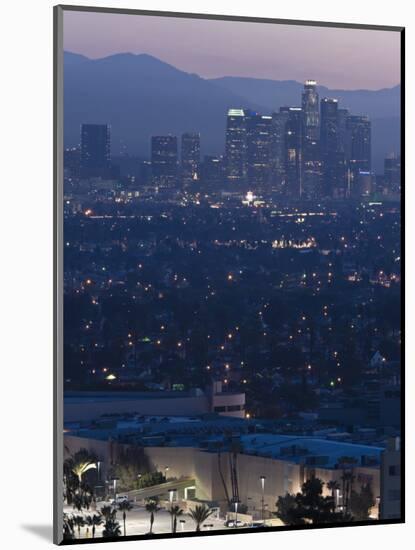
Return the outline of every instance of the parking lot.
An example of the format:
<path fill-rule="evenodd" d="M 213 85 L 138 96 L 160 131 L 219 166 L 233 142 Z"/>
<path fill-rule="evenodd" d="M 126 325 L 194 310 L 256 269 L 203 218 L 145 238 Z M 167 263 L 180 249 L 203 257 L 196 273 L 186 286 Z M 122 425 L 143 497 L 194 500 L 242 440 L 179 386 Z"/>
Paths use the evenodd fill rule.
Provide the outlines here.
<path fill-rule="evenodd" d="M 143 506 L 134 505 L 133 509 L 127 513 L 126 522 L 126 535 L 139 535 L 148 534 L 150 529 L 150 515 Z M 171 517 L 166 509 L 161 509 L 155 515 L 153 527 L 153 533 L 172 533 L 172 524 Z M 195 531 L 196 525 L 192 518 L 185 513 L 177 518 L 177 533 L 184 532 Z M 211 515 L 201 527 L 201 531 L 211 530 L 228 529 L 224 524 L 224 519 L 217 519 Z M 82 515 L 86 516 L 91 515 L 95 512 L 91 510 L 81 514 L 75 510 L 70 506 L 64 506 L 64 512 L 68 514 Z M 81 528 L 81 538 L 85 538 L 92 537 L 91 527 L 87 528 L 86 526 Z M 123 525 L 122 512 L 117 511 L 117 519 L 120 524 L 122 535 L 123 533 Z M 103 526 L 98 526 L 96 529 L 95 537 L 102 537 Z M 96 512 L 98 512 L 104 503 L 98 504 Z M 74 535 L 78 538 L 77 528 Z"/>

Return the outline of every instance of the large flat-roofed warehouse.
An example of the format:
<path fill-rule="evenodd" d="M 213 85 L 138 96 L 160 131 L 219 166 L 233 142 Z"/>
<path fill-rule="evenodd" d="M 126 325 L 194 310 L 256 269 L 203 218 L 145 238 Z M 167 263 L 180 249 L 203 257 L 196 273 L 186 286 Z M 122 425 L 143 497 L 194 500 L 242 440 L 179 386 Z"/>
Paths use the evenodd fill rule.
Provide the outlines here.
<path fill-rule="evenodd" d="M 372 517 L 379 517 L 379 500 L 388 498 L 389 479 L 384 475 L 381 483 L 381 464 L 387 451 L 385 446 L 337 441 L 334 433 L 317 436 L 284 435 L 257 431 L 256 426 L 246 420 L 216 416 L 200 417 L 156 417 L 131 416 L 114 419 L 103 419 L 92 426 L 68 425 L 65 435 L 65 446 L 71 454 L 83 447 L 93 452 L 102 460 L 104 477 L 106 468 L 117 461 L 117 457 L 124 448 L 134 445 L 142 446 L 153 470 L 163 471 L 168 467 L 169 477 L 179 480 L 194 480 L 194 498 L 225 509 L 233 483 L 237 482 L 239 498 L 253 516 L 259 516 L 263 498 L 268 514 L 275 512 L 277 497 L 300 491 L 302 483 L 313 475 L 325 482 L 325 492 L 329 481 L 337 481 L 341 487 L 341 480 L 345 470 L 352 470 L 356 490 L 369 483 L 376 498 L 376 505 L 372 510 Z M 260 480 L 262 476 L 267 480 L 263 489 Z M 187 498 L 187 492 L 183 491 L 181 498 Z"/>

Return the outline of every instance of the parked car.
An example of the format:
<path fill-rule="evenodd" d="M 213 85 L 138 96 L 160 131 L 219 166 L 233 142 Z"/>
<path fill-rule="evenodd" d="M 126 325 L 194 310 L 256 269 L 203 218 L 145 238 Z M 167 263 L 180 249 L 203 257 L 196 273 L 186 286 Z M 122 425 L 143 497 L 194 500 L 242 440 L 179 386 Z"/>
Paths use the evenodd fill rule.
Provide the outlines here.
<path fill-rule="evenodd" d="M 115 506 L 120 504 L 124 502 L 128 502 L 128 496 L 124 495 L 119 495 L 115 498 L 117 499 L 112 499 L 111 504 Z"/>
<path fill-rule="evenodd" d="M 224 525 L 227 527 L 233 528 L 242 527 L 246 527 L 247 524 L 245 522 L 238 520 L 231 519 L 226 521 L 225 521 Z"/>

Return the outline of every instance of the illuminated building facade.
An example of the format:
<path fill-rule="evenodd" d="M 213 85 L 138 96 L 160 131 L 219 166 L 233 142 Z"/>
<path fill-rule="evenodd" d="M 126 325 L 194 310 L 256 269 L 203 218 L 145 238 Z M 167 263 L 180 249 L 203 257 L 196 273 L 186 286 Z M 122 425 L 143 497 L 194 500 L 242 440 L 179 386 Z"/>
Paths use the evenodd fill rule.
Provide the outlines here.
<path fill-rule="evenodd" d="M 360 174 L 365 173 L 370 173 L 371 167 L 371 122 L 367 116 L 361 116 L 351 115 L 347 117 L 347 132 L 349 137 L 350 149 L 350 155 L 348 160 L 349 164 L 349 170 L 348 177 L 350 181 L 351 190 L 351 194 L 356 194 L 361 195 L 359 188 L 361 178 Z"/>
<path fill-rule="evenodd" d="M 288 108 L 281 108 L 279 112 L 274 112 L 272 115 L 272 125 L 271 148 L 271 183 L 274 189 L 283 195 L 285 188 L 285 128 L 289 114 Z"/>
<path fill-rule="evenodd" d="M 152 184 L 158 187 L 174 187 L 177 183 L 178 156 L 177 137 L 168 135 L 170 136 L 153 136 L 151 142 Z"/>
<path fill-rule="evenodd" d="M 181 138 L 181 169 L 182 181 L 185 186 L 196 182 L 200 179 L 200 133 L 184 133 Z"/>
<path fill-rule="evenodd" d="M 247 118 L 247 172 L 249 184 L 257 187 L 263 187 L 269 183 L 271 172 L 271 150 L 272 128 L 272 116 L 260 115 L 255 113 Z"/>
<path fill-rule="evenodd" d="M 322 176 L 322 165 L 320 156 L 320 145 L 319 141 L 320 135 L 320 114 L 319 95 L 316 88 L 317 84 L 315 80 L 306 80 L 302 96 L 303 122 L 303 159 L 304 163 L 303 174 L 303 187 L 302 194 L 305 198 L 312 199 L 318 198 L 321 194 Z"/>
<path fill-rule="evenodd" d="M 303 189 L 303 113 L 301 108 L 297 107 L 288 107 L 288 118 L 285 127 L 285 163 L 286 193 L 289 198 L 301 198 Z"/>
<path fill-rule="evenodd" d="M 318 141 L 319 137 L 320 116 L 319 107 L 319 95 L 316 88 L 317 84 L 315 80 L 306 80 L 302 94 L 302 106 L 304 122 L 304 140 L 306 144 L 309 141 Z"/>
<path fill-rule="evenodd" d="M 344 194 L 346 186 L 346 167 L 345 154 L 341 147 L 341 142 L 339 132 L 338 99 L 324 98 L 321 101 L 321 125 L 320 134 L 321 154 L 323 169 L 323 187 L 322 192 L 323 196 L 338 197 Z"/>
<path fill-rule="evenodd" d="M 384 172 L 385 184 L 389 195 L 390 194 L 399 194 L 401 189 L 401 163 L 400 156 L 391 155 L 384 160 Z"/>
<path fill-rule="evenodd" d="M 214 187 L 218 186 L 222 183 L 223 177 L 223 159 L 215 156 L 208 155 L 204 157 L 202 168 L 202 181 L 205 185 Z"/>
<path fill-rule="evenodd" d="M 229 109 L 227 115 L 226 140 L 226 176 L 228 183 L 232 184 L 245 183 L 247 174 L 247 130 L 246 115 L 244 109 Z"/>

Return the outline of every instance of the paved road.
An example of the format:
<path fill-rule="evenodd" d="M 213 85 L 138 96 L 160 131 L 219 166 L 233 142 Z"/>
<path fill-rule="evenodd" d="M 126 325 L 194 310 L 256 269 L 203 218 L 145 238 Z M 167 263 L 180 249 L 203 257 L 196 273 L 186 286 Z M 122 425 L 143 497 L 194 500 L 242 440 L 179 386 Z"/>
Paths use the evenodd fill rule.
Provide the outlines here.
<path fill-rule="evenodd" d="M 182 492 L 186 488 L 195 486 L 195 480 L 192 478 L 186 478 L 178 480 L 168 481 L 164 483 L 137 490 L 121 493 L 128 496 L 129 500 L 143 500 L 157 496 L 165 495 L 168 499 L 168 490 L 174 489 L 178 492 Z"/>

